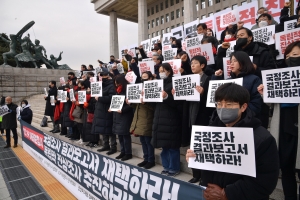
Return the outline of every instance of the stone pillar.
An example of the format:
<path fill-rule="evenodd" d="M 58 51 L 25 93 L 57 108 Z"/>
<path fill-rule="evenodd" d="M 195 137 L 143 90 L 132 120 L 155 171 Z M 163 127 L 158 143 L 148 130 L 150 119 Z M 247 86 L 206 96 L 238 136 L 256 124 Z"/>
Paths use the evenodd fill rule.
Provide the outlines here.
<path fill-rule="evenodd" d="M 148 32 L 147 11 L 147 0 L 138 0 L 138 43 L 139 45 L 141 41 L 148 39 Z"/>
<path fill-rule="evenodd" d="M 186 24 L 193 21 L 197 19 L 196 3 L 195 0 L 185 0 L 184 3 L 184 24 Z M 199 9 L 201 6 L 201 1 L 197 1 L 199 2 Z"/>
<path fill-rule="evenodd" d="M 110 55 L 114 55 L 116 59 L 117 58 L 119 57 L 119 51 L 118 34 L 117 16 L 117 13 L 115 11 L 111 11 L 110 14 Z"/>

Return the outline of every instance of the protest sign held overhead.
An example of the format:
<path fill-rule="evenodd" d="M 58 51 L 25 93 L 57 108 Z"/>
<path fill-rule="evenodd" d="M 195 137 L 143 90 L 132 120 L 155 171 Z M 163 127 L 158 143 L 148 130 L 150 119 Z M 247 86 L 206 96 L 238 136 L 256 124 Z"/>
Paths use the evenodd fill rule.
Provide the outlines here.
<path fill-rule="evenodd" d="M 291 30 L 296 28 L 297 23 L 297 19 L 295 19 L 293 20 L 285 21 L 284 24 L 284 31 L 286 31 Z"/>
<path fill-rule="evenodd" d="M 171 45 L 171 43 L 170 38 L 174 36 L 173 35 L 172 33 L 164 33 L 162 39 L 162 43 L 161 41 L 162 45 L 162 46 L 167 45 Z"/>
<path fill-rule="evenodd" d="M 239 20 L 239 14 L 238 9 L 233 9 L 235 10 L 229 11 L 221 15 L 220 22 L 220 26 L 221 28 L 225 28 L 229 25 L 231 25 L 236 24 Z"/>
<path fill-rule="evenodd" d="M 280 21 L 279 17 L 280 17 L 281 10 L 284 6 L 284 3 L 289 1 L 287 0 L 279 0 L 275 1 L 267 0 L 262 0 L 263 4 L 263 8 L 264 7 L 268 10 L 268 14 L 270 14 L 274 19 L 275 20 L 279 22 Z"/>
<path fill-rule="evenodd" d="M 81 76 L 81 71 L 80 70 L 76 70 L 75 72 L 74 70 L 75 76 L 75 77 L 80 78 Z"/>
<path fill-rule="evenodd" d="M 117 66 L 117 68 L 120 74 L 124 74 L 125 72 L 124 73 L 124 68 L 122 64 L 120 63 L 118 63 Z"/>
<path fill-rule="evenodd" d="M 51 106 L 55 106 L 55 97 L 52 95 L 51 94 L 50 99 Z"/>
<path fill-rule="evenodd" d="M 150 41 L 152 40 L 148 39 L 147 40 L 141 41 L 141 45 L 142 45 L 145 52 L 151 51 L 151 45 Z"/>
<path fill-rule="evenodd" d="M 195 37 L 191 38 L 185 39 L 186 43 L 186 47 L 188 48 L 195 47 L 201 45 L 201 39 L 198 37 Z"/>
<path fill-rule="evenodd" d="M 72 101 L 76 101 L 74 93 L 74 91 L 75 90 L 71 89 L 69 91 L 70 100 Z"/>
<path fill-rule="evenodd" d="M 252 28 L 252 26 L 256 24 L 256 14 L 258 10 L 258 1 L 253 1 L 249 3 L 244 3 L 244 4 L 238 7 L 239 15 L 239 20 L 243 22 L 244 23 L 243 27 L 250 29 Z"/>
<path fill-rule="evenodd" d="M 92 83 L 91 84 L 91 97 L 102 97 L 102 82 L 94 82 Z"/>
<path fill-rule="evenodd" d="M 132 71 L 128 72 L 127 71 L 125 78 L 130 84 L 131 84 L 135 83 L 137 78 L 136 74 Z"/>
<path fill-rule="evenodd" d="M 199 20 L 197 18 L 197 20 L 190 22 L 184 25 L 184 38 L 189 37 L 187 36 L 193 37 L 197 36 L 197 25 L 199 24 Z"/>
<path fill-rule="evenodd" d="M 144 93 L 143 98 L 143 102 L 162 102 L 163 100 L 162 94 L 163 88 L 163 80 L 161 79 L 158 80 L 146 81 L 143 83 L 143 89 Z"/>
<path fill-rule="evenodd" d="M 86 91 L 78 91 L 78 100 L 79 104 L 83 104 L 87 101 L 86 98 Z"/>
<path fill-rule="evenodd" d="M 213 17 L 214 15 L 215 28 L 216 38 L 218 39 L 222 38 L 220 37 L 223 30 L 225 30 L 225 26 L 224 28 L 220 26 L 221 20 L 221 15 L 222 15 L 226 13 L 232 9 L 228 8 L 226 9 L 221 11 L 214 14 Z"/>
<path fill-rule="evenodd" d="M 300 66 L 296 67 L 291 67 L 279 69 L 269 70 L 263 70 L 262 73 L 262 80 L 264 85 L 264 89 L 263 98 L 265 103 L 300 103 Z"/>
<path fill-rule="evenodd" d="M 67 91 L 63 91 L 61 95 L 61 101 L 62 103 L 66 103 L 67 101 Z"/>
<path fill-rule="evenodd" d="M 140 74 L 141 76 L 143 72 L 149 71 L 153 74 L 155 73 L 154 70 L 154 62 L 152 61 L 144 61 L 137 63 L 139 64 L 139 68 Z"/>
<path fill-rule="evenodd" d="M 173 76 L 181 76 L 180 70 L 181 66 L 181 59 L 175 59 L 173 60 L 164 61 L 161 63 L 169 63 L 171 65 L 173 72 Z"/>
<path fill-rule="evenodd" d="M 298 41 L 300 40 L 300 29 L 293 29 L 288 31 L 277 33 L 275 34 L 275 38 L 276 44 L 275 42 L 276 48 L 279 52 L 279 54 L 276 58 L 277 60 L 282 59 L 284 59 L 284 53 L 287 46 L 293 42 Z"/>
<path fill-rule="evenodd" d="M 9 109 L 7 105 L 4 105 L 0 107 L 0 115 L 1 117 L 9 113 Z"/>
<path fill-rule="evenodd" d="M 192 126 L 192 132 L 190 149 L 192 149 L 197 156 L 189 159 L 189 167 L 198 169 L 229 173 L 245 175 L 253 177 L 256 177 L 256 172 L 255 149 L 254 143 L 253 128 L 225 127 L 220 127 L 198 126 Z"/>
<path fill-rule="evenodd" d="M 160 36 L 156 36 L 156 37 L 151 38 L 151 49 L 153 49 L 155 44 L 158 43 L 159 39 L 160 41 Z"/>
<path fill-rule="evenodd" d="M 121 112 L 124 103 L 125 97 L 125 95 L 113 95 L 112 98 L 110 108 L 110 110 L 116 112 L 120 110 Z"/>
<path fill-rule="evenodd" d="M 128 84 L 127 87 L 126 94 L 127 92 L 126 96 L 127 98 L 129 103 L 141 103 L 142 93 L 142 88 L 143 84 L 141 83 L 137 83 L 139 84 Z"/>
<path fill-rule="evenodd" d="M 63 90 L 57 90 L 57 100 L 60 101 L 62 100 L 62 96 Z"/>
<path fill-rule="evenodd" d="M 214 55 L 213 56 L 212 45 L 209 43 L 205 44 L 202 44 L 197 46 L 191 47 L 187 47 L 187 52 L 191 60 L 194 56 L 200 55 L 205 57 L 207 61 L 207 65 L 215 64 Z"/>
<path fill-rule="evenodd" d="M 194 74 L 192 75 L 188 75 L 177 77 L 172 77 L 172 79 L 173 89 L 175 90 L 174 99 L 175 100 L 183 100 L 196 101 L 200 101 L 200 93 L 196 90 L 196 86 L 200 86 L 200 75 L 198 74 Z"/>
<path fill-rule="evenodd" d="M 47 98 L 48 94 L 47 88 L 44 88 L 44 96 L 46 96 Z"/>
<path fill-rule="evenodd" d="M 185 37 L 183 29 L 183 26 L 180 26 L 176 27 L 171 30 L 171 32 L 176 39 L 181 39 L 182 41 Z"/>
<path fill-rule="evenodd" d="M 60 83 L 63 87 L 66 83 L 64 77 L 60 77 Z"/>
<path fill-rule="evenodd" d="M 210 80 L 209 85 L 207 96 L 207 100 L 206 107 L 215 107 L 215 91 L 222 85 L 226 83 L 234 83 L 243 86 L 243 78 L 237 78 L 237 79 L 219 80 Z"/>
<path fill-rule="evenodd" d="M 258 28 L 254 30 L 252 30 L 253 36 L 253 41 L 256 42 L 260 42 L 264 43 L 268 45 L 274 44 L 275 42 L 273 36 L 275 33 L 275 25 L 269 25 L 271 26 L 261 27 L 263 28 Z"/>

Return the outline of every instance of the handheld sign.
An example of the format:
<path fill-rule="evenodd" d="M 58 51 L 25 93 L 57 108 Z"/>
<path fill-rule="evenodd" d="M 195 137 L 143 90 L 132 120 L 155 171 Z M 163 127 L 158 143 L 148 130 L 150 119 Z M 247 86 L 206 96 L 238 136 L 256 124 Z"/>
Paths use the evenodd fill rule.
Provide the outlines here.
<path fill-rule="evenodd" d="M 74 90 L 72 89 L 71 88 L 69 92 L 70 98 L 71 101 L 76 101 L 74 94 Z"/>
<path fill-rule="evenodd" d="M 48 92 L 46 88 L 44 88 L 44 94 L 47 98 L 48 95 Z"/>
<path fill-rule="evenodd" d="M 125 72 L 124 73 L 124 68 L 122 64 L 120 63 L 118 63 L 117 66 L 117 68 L 120 74 L 124 74 Z"/>
<path fill-rule="evenodd" d="M 97 82 L 97 77 L 90 77 L 90 83 Z"/>
<path fill-rule="evenodd" d="M 275 44 L 276 48 L 279 52 L 279 54 L 276 58 L 277 60 L 284 59 L 284 55 L 286 47 L 292 42 L 299 41 L 300 39 L 300 29 L 294 29 L 292 30 L 286 31 L 278 33 L 275 34 L 275 39 L 276 43 Z"/>
<path fill-rule="evenodd" d="M 67 91 L 63 91 L 61 95 L 61 101 L 62 103 L 66 103 L 67 101 Z"/>
<path fill-rule="evenodd" d="M 160 79 L 158 80 L 145 81 L 143 87 L 144 89 L 143 102 L 163 102 L 162 92 L 163 90 L 163 80 Z"/>
<path fill-rule="evenodd" d="M 226 83 L 234 83 L 243 86 L 243 78 L 237 78 L 237 79 L 219 80 L 210 80 L 209 85 L 207 96 L 207 100 L 206 107 L 215 107 L 215 92 L 218 88 L 220 86 Z"/>
<path fill-rule="evenodd" d="M 254 42 L 260 42 L 264 43 L 268 45 L 274 44 L 275 42 L 273 36 L 275 33 L 275 25 L 272 25 L 268 26 L 260 28 L 253 30 L 252 29 L 253 34 L 253 38 Z"/>
<path fill-rule="evenodd" d="M 263 98 L 265 103 L 300 103 L 300 66 L 296 67 L 292 67 L 279 69 L 267 70 L 263 70 L 262 73 L 262 79 L 264 87 L 263 94 Z"/>
<path fill-rule="evenodd" d="M 162 51 L 163 53 L 164 61 L 166 61 L 174 59 L 174 55 L 175 57 L 177 53 L 177 49 L 176 48 L 172 48 L 172 46 L 170 45 L 166 45 L 164 46 L 163 47 Z"/>
<path fill-rule="evenodd" d="M 286 21 L 284 23 L 284 31 L 286 31 L 290 30 L 295 29 L 295 28 L 297 24 L 297 19 L 292 20 Z"/>
<path fill-rule="evenodd" d="M 173 72 L 173 76 L 181 76 L 180 70 L 181 66 L 182 62 L 181 64 L 181 59 L 175 59 L 173 60 L 164 61 L 161 63 L 169 63 L 172 68 Z"/>
<path fill-rule="evenodd" d="M 147 71 L 151 71 L 152 74 L 156 73 L 154 71 L 154 62 L 152 61 L 141 61 L 143 62 L 139 62 L 139 67 L 140 75 L 142 75 L 142 73 Z"/>
<path fill-rule="evenodd" d="M 60 83 L 63 87 L 66 83 L 64 77 L 61 77 L 60 79 Z"/>
<path fill-rule="evenodd" d="M 238 9 L 233 9 L 235 10 L 229 11 L 228 12 L 221 15 L 220 22 L 220 26 L 221 28 L 225 28 L 229 25 L 231 25 L 236 24 L 239 20 L 239 14 Z"/>
<path fill-rule="evenodd" d="M 91 97 L 102 97 L 102 82 L 94 82 L 92 83 L 91 84 Z"/>
<path fill-rule="evenodd" d="M 137 78 L 136 74 L 132 71 L 128 72 L 127 71 L 125 78 L 130 84 L 134 84 L 135 83 Z"/>
<path fill-rule="evenodd" d="M 50 95 L 50 100 L 51 106 L 55 106 L 55 98 L 53 94 L 51 97 Z"/>
<path fill-rule="evenodd" d="M 86 101 L 86 91 L 78 91 L 78 100 L 79 104 L 84 104 Z"/>
<path fill-rule="evenodd" d="M 214 55 L 213 56 L 212 45 L 209 43 L 205 44 L 203 44 L 191 47 L 188 47 L 187 45 L 187 52 L 191 60 L 194 56 L 200 55 L 205 57 L 207 61 L 207 65 L 215 64 Z"/>
<path fill-rule="evenodd" d="M 73 73 L 75 73 L 75 77 L 80 78 L 81 76 L 81 71 L 79 70 L 77 70 Z"/>
<path fill-rule="evenodd" d="M 123 103 L 124 105 L 125 95 L 113 95 L 112 98 L 110 108 L 111 111 L 118 112 L 116 111 L 122 110 L 123 105 Z"/>
<path fill-rule="evenodd" d="M 193 158 L 189 158 L 189 162 L 188 167 L 193 168 L 213 171 L 222 172 L 245 175 L 253 177 L 256 177 L 256 166 L 253 130 L 252 128 L 226 127 L 193 126 L 192 125 L 192 130 L 190 150 L 191 148 L 197 156 Z"/>
<path fill-rule="evenodd" d="M 57 100 L 60 101 L 62 100 L 62 96 L 63 90 L 57 90 Z"/>
<path fill-rule="evenodd" d="M 9 113 L 9 111 L 8 113 L 9 109 L 7 105 L 4 105 L 0 107 L 0 115 L 1 117 Z"/>
<path fill-rule="evenodd" d="M 200 83 L 200 75 L 198 74 L 194 74 L 192 75 L 188 75 L 177 77 L 172 77 L 172 79 L 173 89 L 175 90 L 174 99 L 175 100 L 185 100 L 196 101 L 200 101 L 200 94 L 196 89 L 197 84 L 199 87 Z"/>
<path fill-rule="evenodd" d="M 126 96 L 128 100 L 129 103 L 141 103 L 141 99 L 142 97 L 141 92 L 142 94 L 142 86 L 143 84 L 141 83 L 137 83 L 139 84 L 128 84 L 127 87 L 126 94 L 127 92 Z"/>

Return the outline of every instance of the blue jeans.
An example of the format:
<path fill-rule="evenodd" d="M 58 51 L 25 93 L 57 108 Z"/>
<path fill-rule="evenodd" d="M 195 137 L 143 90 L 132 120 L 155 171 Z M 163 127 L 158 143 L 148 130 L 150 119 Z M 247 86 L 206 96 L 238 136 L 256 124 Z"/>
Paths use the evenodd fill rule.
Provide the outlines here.
<path fill-rule="evenodd" d="M 119 140 L 121 149 L 121 153 L 130 154 L 132 154 L 132 148 L 131 139 L 131 135 L 118 135 Z"/>
<path fill-rule="evenodd" d="M 172 148 L 162 148 L 161 157 L 162 161 L 162 165 L 163 165 L 165 171 L 167 171 L 171 173 L 175 173 L 180 171 L 180 152 L 179 148 L 174 149 Z"/>
<path fill-rule="evenodd" d="M 143 158 L 144 156 L 144 161 L 150 162 L 154 162 L 155 160 L 154 153 L 154 149 L 151 143 L 151 141 L 152 137 L 150 136 L 140 136 L 140 142 L 141 142 L 144 155 Z"/>

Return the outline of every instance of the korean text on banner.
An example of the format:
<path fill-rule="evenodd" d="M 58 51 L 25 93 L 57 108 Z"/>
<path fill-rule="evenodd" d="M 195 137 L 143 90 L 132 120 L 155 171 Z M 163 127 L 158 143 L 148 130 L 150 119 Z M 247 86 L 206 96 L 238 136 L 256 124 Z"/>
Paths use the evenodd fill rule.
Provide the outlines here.
<path fill-rule="evenodd" d="M 243 22 L 244 22 L 243 28 L 244 27 L 251 29 L 256 23 L 256 14 L 258 10 L 258 1 L 252 1 L 254 2 L 247 3 L 243 5 L 238 7 L 239 15 L 239 20 Z"/>
<path fill-rule="evenodd" d="M 126 95 L 113 95 L 112 98 L 110 108 L 111 111 L 115 111 L 116 112 L 120 110 L 122 110 L 123 104 L 124 104 L 125 96 Z"/>
<path fill-rule="evenodd" d="M 268 10 L 268 14 L 270 14 L 274 19 L 275 20 L 279 22 L 280 21 L 279 19 L 281 11 L 281 10 L 284 6 L 284 3 L 290 1 L 288 0 L 279 0 L 275 1 L 269 0 L 264 0 L 262 1 L 263 3 L 263 7 L 264 7 Z"/>
<path fill-rule="evenodd" d="M 215 28 L 214 24 L 215 26 L 215 21 L 214 16 L 211 16 L 200 20 L 200 23 L 204 23 L 208 26 L 206 27 L 212 29 L 215 34 Z"/>
<path fill-rule="evenodd" d="M 175 100 L 183 100 L 196 101 L 200 101 L 200 95 L 198 91 L 196 90 L 196 86 L 199 86 L 200 84 L 200 75 L 198 74 L 194 74 L 192 75 L 188 75 L 177 77 L 172 77 L 172 79 L 173 89 L 175 90 L 174 99 Z"/>
<path fill-rule="evenodd" d="M 199 24 L 199 20 L 197 18 L 197 20 L 190 22 L 186 24 L 184 24 L 184 38 L 189 37 L 187 36 L 193 37 L 197 36 L 197 25 Z"/>
<path fill-rule="evenodd" d="M 167 45 L 171 45 L 171 43 L 170 38 L 174 36 L 173 35 L 172 33 L 164 33 L 162 39 L 161 44 L 162 42 L 162 46 Z"/>
<path fill-rule="evenodd" d="M 142 41 L 141 44 L 142 45 L 145 52 L 148 53 L 146 52 L 151 51 L 151 46 L 150 39 L 149 39 Z"/>
<path fill-rule="evenodd" d="M 225 28 L 223 28 L 220 26 L 221 24 L 220 25 L 221 21 L 221 15 L 226 13 L 232 9 L 228 8 L 224 10 L 216 13 L 213 15 L 215 20 L 214 19 L 215 23 L 215 28 L 216 38 L 219 39 L 220 39 L 221 34 L 224 29 L 225 31 Z"/>
<path fill-rule="evenodd" d="M 264 86 L 264 90 L 263 97 L 265 103 L 300 103 L 300 66 L 296 67 L 292 67 L 279 69 L 269 70 L 263 70 L 262 73 L 262 78 Z"/>
<path fill-rule="evenodd" d="M 152 61 L 141 61 L 143 62 L 139 62 L 139 66 L 140 76 L 141 76 L 143 72 L 150 71 L 151 71 L 152 74 L 156 73 L 154 71 L 154 62 Z"/>
<path fill-rule="evenodd" d="M 181 76 L 180 70 L 181 66 L 181 59 L 175 59 L 173 60 L 163 61 L 163 63 L 169 63 L 172 68 L 173 72 L 173 76 Z"/>
<path fill-rule="evenodd" d="M 295 19 L 293 20 L 285 21 L 284 24 L 284 31 L 286 31 L 291 30 L 296 28 L 297 23 L 297 19 Z"/>
<path fill-rule="evenodd" d="M 0 115 L 1 117 L 9 113 L 9 109 L 7 105 L 4 105 L 0 107 Z"/>
<path fill-rule="evenodd" d="M 63 91 L 61 95 L 61 101 L 62 103 L 66 103 L 67 101 L 67 91 Z"/>
<path fill-rule="evenodd" d="M 194 126 L 192 126 L 192 130 L 191 143 L 190 149 L 192 149 L 197 156 L 194 158 L 189 158 L 189 167 L 199 169 L 222 172 L 245 175 L 253 177 L 256 177 L 256 172 L 255 149 L 253 132 L 253 128 L 225 127 Z"/>
<path fill-rule="evenodd" d="M 57 90 L 57 100 L 60 101 L 62 100 L 62 96 L 63 90 Z"/>
<path fill-rule="evenodd" d="M 157 37 L 153 37 L 151 40 L 151 49 L 150 50 L 154 48 L 154 44 L 158 43 L 159 39 L 160 41 L 160 36 L 155 36 Z"/>
<path fill-rule="evenodd" d="M 284 53 L 287 46 L 293 42 L 298 41 L 300 40 L 300 29 L 296 29 L 292 30 L 278 33 L 275 34 L 275 38 L 276 44 L 275 42 L 276 48 L 279 52 L 279 54 L 276 58 L 277 60 L 282 59 L 284 59 Z"/>
<path fill-rule="evenodd" d="M 127 98 L 129 103 L 141 103 L 142 93 L 142 88 L 143 84 L 141 83 L 137 83 L 139 84 L 128 84 L 127 87 L 126 94 L 127 92 L 126 96 Z"/>
<path fill-rule="evenodd" d="M 145 81 L 143 84 L 143 92 L 144 90 L 143 98 L 143 102 L 163 102 L 162 92 L 163 90 L 163 81 L 164 80 L 161 79 L 157 80 Z"/>
<path fill-rule="evenodd" d="M 69 90 L 70 100 L 72 101 L 76 101 L 74 93 L 74 90 L 72 89 Z"/>
<path fill-rule="evenodd" d="M 132 71 L 128 72 L 127 71 L 125 78 L 130 84 L 131 84 L 135 83 L 137 78 L 136 74 Z"/>
<path fill-rule="evenodd" d="M 163 46 L 163 50 L 162 48 L 164 60 L 166 61 L 174 59 L 175 55 L 176 57 L 177 52 L 177 48 L 172 48 L 172 46 L 170 45 L 167 45 Z M 173 50 L 175 49 L 176 51 Z"/>
<path fill-rule="evenodd" d="M 193 47 L 187 47 L 187 52 L 191 60 L 194 56 L 200 55 L 205 57 L 207 61 L 207 65 L 215 64 L 214 55 L 213 56 L 212 46 L 209 42 L 208 44 L 203 44 Z"/>
<path fill-rule="evenodd" d="M 171 30 L 171 33 L 174 35 L 172 36 L 178 39 L 184 39 L 185 37 L 183 29 L 183 26 L 178 26 L 180 27 L 176 27 Z"/>
<path fill-rule="evenodd" d="M 226 28 L 228 25 L 237 24 L 238 21 L 239 23 L 239 14 L 238 9 L 234 9 L 234 10 L 228 12 L 221 15 L 220 22 L 220 27 L 222 28 Z"/>
<path fill-rule="evenodd" d="M 215 107 L 215 92 L 218 88 L 220 86 L 226 83 L 234 83 L 243 86 L 243 78 L 237 78 L 237 79 L 219 80 L 211 80 L 209 83 L 209 85 L 207 97 L 207 101 L 206 106 L 209 107 Z"/>
<path fill-rule="evenodd" d="M 275 25 L 272 25 L 268 26 L 260 28 L 253 30 L 252 29 L 253 37 L 254 42 L 260 42 L 264 43 L 268 45 L 274 44 L 275 42 L 274 38 L 273 37 L 275 33 Z"/>
<path fill-rule="evenodd" d="M 87 101 L 86 98 L 86 91 L 78 91 L 78 100 L 79 104 L 83 104 Z"/>
<path fill-rule="evenodd" d="M 91 84 L 91 97 L 102 97 L 102 82 L 94 82 L 92 83 Z"/>

